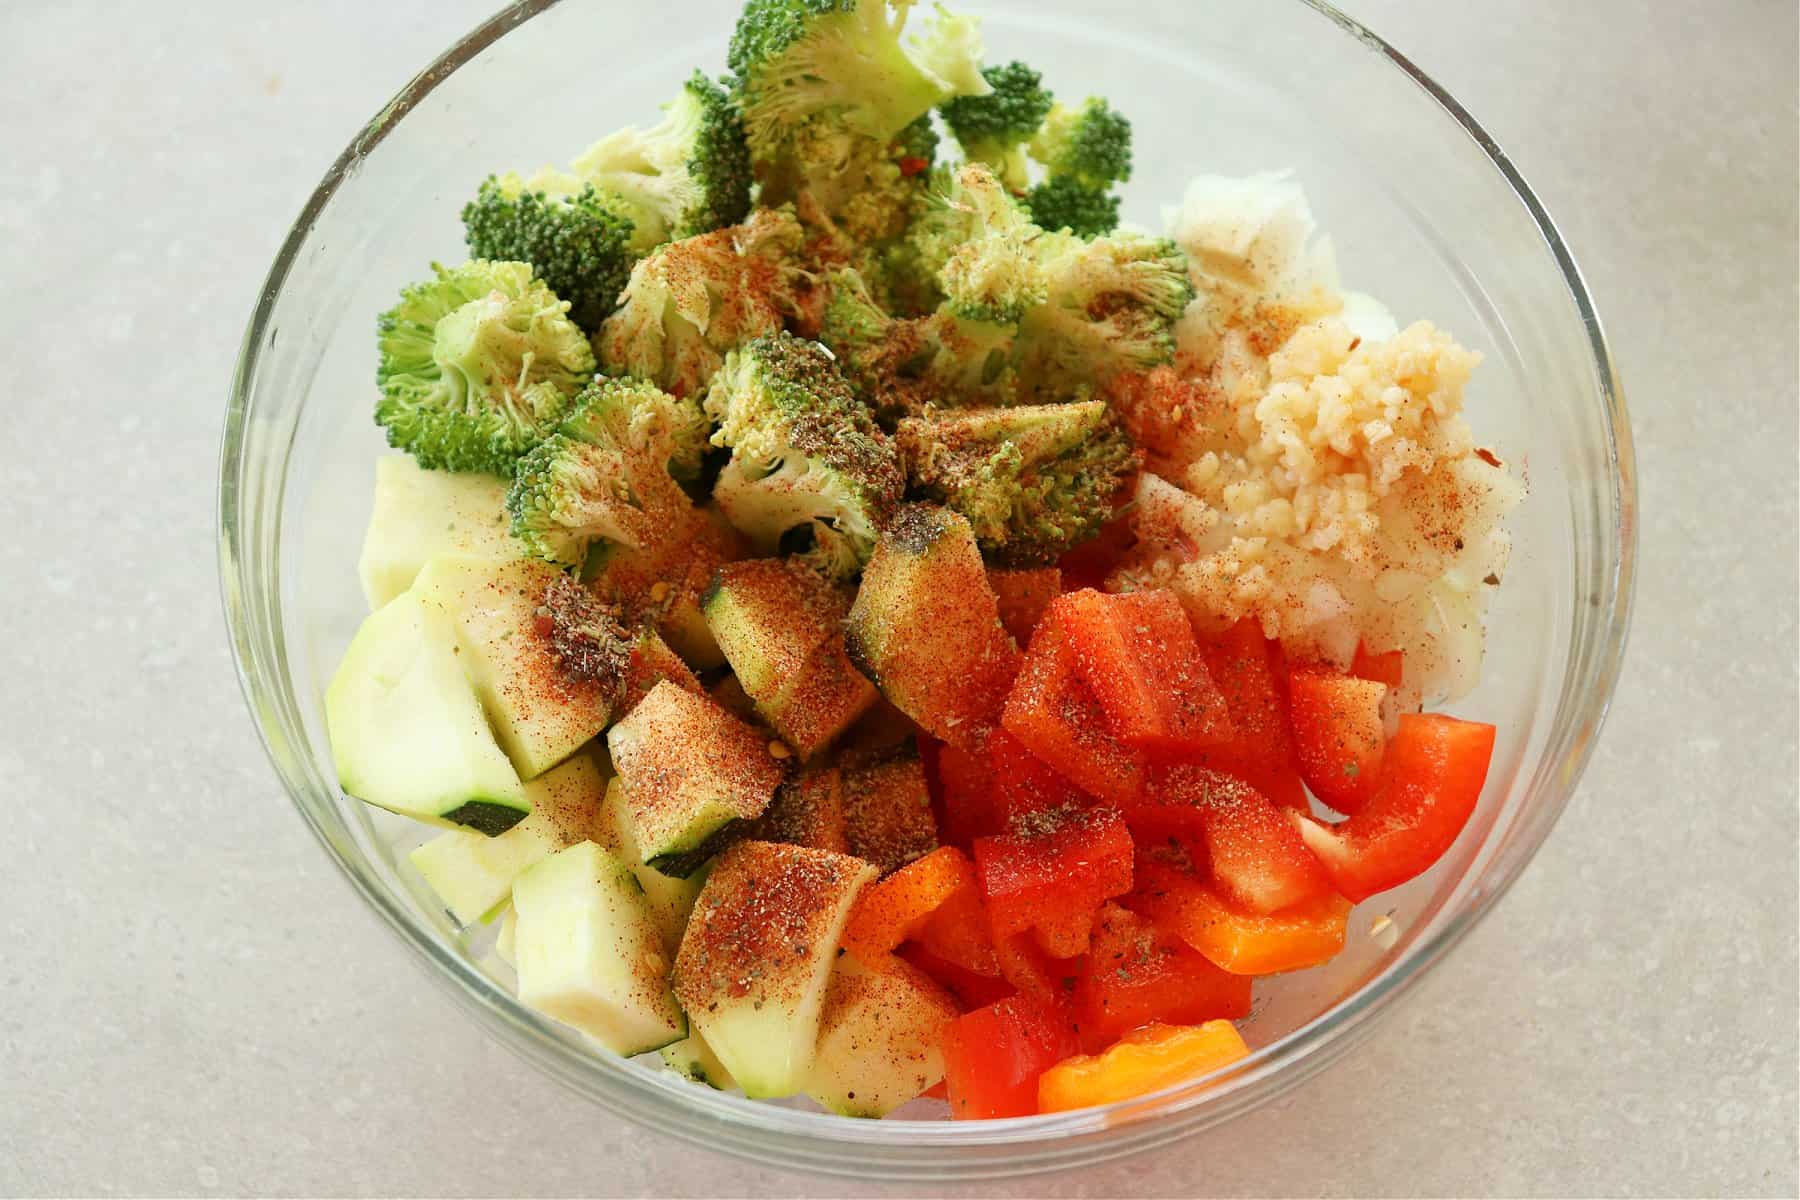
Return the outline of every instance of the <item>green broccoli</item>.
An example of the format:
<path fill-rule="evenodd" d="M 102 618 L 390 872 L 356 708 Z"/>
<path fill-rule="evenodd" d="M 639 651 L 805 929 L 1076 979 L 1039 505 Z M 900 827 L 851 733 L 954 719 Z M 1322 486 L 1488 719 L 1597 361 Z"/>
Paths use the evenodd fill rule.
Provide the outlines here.
<path fill-rule="evenodd" d="M 1052 107 L 1028 148 L 1032 158 L 1043 165 L 1052 177 L 1071 177 L 1099 190 L 1130 180 L 1132 161 L 1130 122 L 1101 98 L 1091 96 L 1076 110 L 1059 104 Z"/>
<path fill-rule="evenodd" d="M 1084 237 L 1100 236 L 1113 230 L 1118 226 L 1120 199 L 1106 190 L 1093 187 L 1071 176 L 1059 176 L 1050 178 L 1030 188 L 1022 200 L 1035 223 L 1048 230 L 1065 230 Z"/>
<path fill-rule="evenodd" d="M 720 424 L 711 441 L 733 451 L 715 486 L 714 497 L 722 513 L 766 554 L 782 549 L 783 535 L 796 530 L 809 530 L 813 541 L 810 560 L 833 577 L 853 575 L 872 552 L 881 526 L 904 491 L 904 479 L 893 447 L 867 407 L 854 396 L 827 348 L 784 332 L 754 340 L 732 352 L 714 378 L 705 401 L 706 412 Z"/>
<path fill-rule="evenodd" d="M 1119 199 L 1110 189 L 1130 179 L 1132 165 L 1131 124 L 1102 98 L 1090 97 L 1077 109 L 1054 105 L 1028 147 L 1030 155 L 1046 168 L 1047 177 L 1027 191 L 1023 200 L 1037 224 L 1048 230 L 1065 229 L 1086 238 L 1108 233 L 1118 225 Z"/>
<path fill-rule="evenodd" d="M 806 235 L 790 210 L 757 208 L 743 224 L 666 244 L 635 265 L 617 311 L 603 323 L 595 344 L 606 372 L 650 380 L 678 396 L 699 397 L 727 351 L 747 340 L 783 329 L 784 317 L 798 313 L 812 284 L 799 260 Z"/>
<path fill-rule="evenodd" d="M 583 329 L 592 330 L 611 312 L 627 280 L 632 262 L 635 227 L 627 203 L 586 183 L 574 191 L 528 187 L 515 173 L 484 180 L 476 197 L 462 211 L 467 243 L 474 258 L 526 261 L 553 291 L 570 303 L 570 315 Z"/>
<path fill-rule="evenodd" d="M 1119 370 L 1148 368 L 1171 360 L 1174 350 L 1173 326 L 1193 296 L 1184 256 L 1174 242 L 1128 231 L 1087 240 L 1064 232 L 1044 235 L 1034 244 L 1047 300 L 1027 311 L 1020 321 L 1020 371 L 1026 391 L 1046 399 L 1066 399 L 1071 389 L 1084 384 L 1102 384 Z"/>
<path fill-rule="evenodd" d="M 975 20 L 939 12 L 918 37 L 902 41 L 911 0 L 748 0 L 731 39 L 728 59 L 755 159 L 775 159 L 808 125 L 821 124 L 885 146 L 935 106 L 958 95 L 986 93 L 987 85 L 980 73 L 981 44 Z"/>
<path fill-rule="evenodd" d="M 594 143 L 571 164 L 578 178 L 624 199 L 652 245 L 735 225 L 749 212 L 752 172 L 743 124 L 729 92 L 697 71 L 676 99 L 664 107 L 665 119 L 646 131 L 629 126 Z"/>
<path fill-rule="evenodd" d="M 433 263 L 434 279 L 405 288 L 397 305 L 379 317 L 377 381 L 382 394 L 374 414 L 393 446 L 405 449 L 425 468 L 510 474 L 516 460 L 544 437 L 567 412 L 572 398 L 593 375 L 596 363 L 586 336 L 568 316 L 570 305 L 534 276 L 528 263 L 473 260 L 452 269 Z"/>
<path fill-rule="evenodd" d="M 601 379 L 586 387 L 557 431 L 520 460 L 506 499 L 513 533 L 536 555 L 569 566 L 580 566 L 594 541 L 646 551 L 689 518 L 693 506 L 678 481 L 698 475 L 711 427 L 697 401 L 677 399 L 642 381 Z"/>
<path fill-rule="evenodd" d="M 823 311 L 820 340 L 832 350 L 847 380 L 884 423 L 923 411 L 928 404 L 1005 403 L 1010 397 L 1010 354 L 1015 331 L 1012 326 L 962 319 L 945 310 L 909 320 L 892 317 L 881 309 L 857 271 L 843 268 L 830 275 L 830 297 Z"/>
<path fill-rule="evenodd" d="M 934 181 L 931 207 L 908 236 L 915 246 L 921 269 L 936 264 L 936 277 L 948 310 L 955 316 L 981 322 L 1002 324 L 1018 320 L 1026 310 L 1043 302 L 1046 294 L 1035 246 L 1044 234 L 1010 195 L 991 170 L 982 164 L 967 164 L 952 172 L 939 173 Z"/>
<path fill-rule="evenodd" d="M 1036 135 L 1053 106 L 1053 95 L 1042 86 L 1041 75 L 1020 61 L 985 68 L 982 74 L 993 90 L 987 95 L 957 97 L 940 107 L 944 120 L 968 161 L 987 164 L 1008 189 L 1022 193 L 1031 183 L 1025 145 Z"/>
<path fill-rule="evenodd" d="M 895 437 L 912 486 L 969 519 L 985 556 L 1001 566 L 1024 566 L 1050 564 L 1078 544 L 1096 535 L 1112 515 L 1122 490 L 1139 465 L 1137 453 L 1102 401 L 933 413 L 901 421 Z"/>
<path fill-rule="evenodd" d="M 782 158 L 762 164 L 760 200 L 764 205 L 792 203 L 801 221 L 834 244 L 833 257 L 850 258 L 871 244 L 889 242 L 903 233 L 924 205 L 924 171 L 910 169 L 905 145 L 900 141 L 879 142 L 817 122 L 794 136 Z"/>
<path fill-rule="evenodd" d="M 909 175 L 918 175 L 929 170 L 935 164 L 939 140 L 939 135 L 932 121 L 930 112 L 922 115 L 902 130 L 895 140 L 904 172 Z"/>

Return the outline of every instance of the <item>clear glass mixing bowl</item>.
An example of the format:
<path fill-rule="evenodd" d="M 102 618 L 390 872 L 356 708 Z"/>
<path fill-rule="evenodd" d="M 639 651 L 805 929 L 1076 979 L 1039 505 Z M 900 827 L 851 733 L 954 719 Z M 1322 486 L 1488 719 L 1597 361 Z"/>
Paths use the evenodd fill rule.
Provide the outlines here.
<path fill-rule="evenodd" d="M 1517 551 L 1493 609 L 1484 682 L 1457 710 L 1501 729 L 1490 781 L 1470 828 L 1434 872 L 1359 909 L 1346 953 L 1328 966 L 1261 984 L 1245 1033 L 1256 1053 L 1225 1075 L 1102 1109 L 998 1122 L 949 1123 L 931 1101 L 908 1106 L 920 1119 L 858 1121 L 714 1092 L 606 1053 L 518 1005 L 485 943 L 452 927 L 404 860 L 421 833 L 339 794 L 322 725 L 321 691 L 365 609 L 354 569 L 382 440 L 371 421 L 374 316 L 432 260 L 462 257 L 458 209 L 488 171 L 563 161 L 604 131 L 648 119 L 697 64 L 718 72 L 737 5 L 730 0 L 685 3 L 679 25 L 654 6 L 531 0 L 494 17 L 429 66 L 355 137 L 310 198 L 272 267 L 242 347 L 227 415 L 220 478 L 221 583 L 245 695 L 292 800 L 355 887 L 417 957 L 493 1035 L 612 1115 L 771 1164 L 925 1181 L 1058 1168 L 1151 1147 L 1260 1105 L 1341 1056 L 1475 925 L 1522 870 L 1569 800 L 1598 730 L 1618 669 L 1627 625 L 1635 540 L 1634 472 L 1625 410 L 1599 322 L 1570 254 L 1547 215 L 1500 150 L 1452 98 L 1375 35 L 1321 4 L 1290 0 L 1214 0 L 1204 6 L 1035 0 L 1028 9 L 978 4 L 992 60 L 1030 60 L 1065 94 L 1104 93 L 1137 124 L 1137 169 L 1126 196 L 1126 216 L 1153 227 L 1191 174 L 1295 169 L 1338 248 L 1345 285 L 1381 296 L 1403 322 L 1426 315 L 1487 356 L 1471 390 L 1470 418 L 1485 442 L 1526 473 L 1531 495 L 1512 521 Z M 1395 922 L 1379 939 L 1369 927 L 1376 912 Z"/>

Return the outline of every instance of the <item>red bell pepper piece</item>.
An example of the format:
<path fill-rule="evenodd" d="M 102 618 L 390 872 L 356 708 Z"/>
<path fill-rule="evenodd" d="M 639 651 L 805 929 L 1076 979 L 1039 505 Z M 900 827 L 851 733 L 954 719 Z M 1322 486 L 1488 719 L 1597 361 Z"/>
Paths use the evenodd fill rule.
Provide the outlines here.
<path fill-rule="evenodd" d="M 947 1027 L 943 1039 L 946 1090 L 952 1114 L 956 1119 L 985 1119 L 1031 1115 L 1037 1111 L 1037 1079 L 1052 1066 L 1079 1049 L 1065 1013 L 1051 1003 L 1016 995 L 961 1016 Z"/>
<path fill-rule="evenodd" d="M 1118 812 L 1107 809 L 1044 812 L 1027 819 L 1032 825 L 1022 831 L 976 839 L 973 846 L 976 869 L 992 932 L 997 940 L 1042 922 L 1058 922 L 1096 909 L 1102 901 L 1131 890 L 1133 842 Z"/>
<path fill-rule="evenodd" d="M 1364 643 L 1359 642 L 1349 673 L 1357 678 L 1382 683 L 1391 688 L 1399 688 L 1403 680 L 1404 655 L 1402 651 L 1396 650 L 1372 654 Z"/>
<path fill-rule="evenodd" d="M 1083 679 L 1105 710 L 1112 730 L 1122 744 L 1167 758 L 1233 742 L 1237 735 L 1223 695 L 1212 681 L 1185 611 L 1173 592 L 1162 589 L 1110 595 L 1089 589 L 1065 595 L 1061 603 L 1067 606 L 1067 636 Z"/>
<path fill-rule="evenodd" d="M 1359 811 L 1379 789 L 1386 737 L 1380 708 L 1388 690 L 1386 684 L 1352 676 L 1339 675 L 1317 667 L 1294 668 L 1289 677 L 1289 711 L 1297 758 L 1303 780 L 1320 801 L 1346 815 Z"/>
<path fill-rule="evenodd" d="M 1073 590 L 1085 587 L 1100 588 L 1137 542 L 1137 535 L 1131 518 L 1129 514 L 1115 518 L 1103 527 L 1098 536 L 1068 552 L 1059 562 L 1063 589 Z"/>
<path fill-rule="evenodd" d="M 1360 811 L 1334 827 L 1297 813 L 1289 813 L 1307 846 L 1325 867 L 1339 893 L 1354 902 L 1399 885 L 1425 872 L 1452 846 L 1476 807 L 1489 769 L 1496 733 L 1496 727 L 1435 714 L 1404 714 L 1384 756 L 1384 786 Z"/>
<path fill-rule="evenodd" d="M 991 783 L 995 828 L 983 832 L 1004 832 L 1014 821 L 1028 814 L 1089 806 L 1092 800 L 1074 784 L 1029 750 L 1003 727 L 990 732 L 987 737 L 988 760 L 987 767 Z"/>
<path fill-rule="evenodd" d="M 1000 832 L 1004 826 L 1004 819 L 996 804 L 996 780 L 985 752 L 939 742 L 935 757 L 938 792 L 937 816 L 941 842 L 967 847 L 974 838 Z M 990 740 L 1001 732 L 996 728 L 986 735 Z"/>
<path fill-rule="evenodd" d="M 1180 940 L 1161 932 L 1150 919 L 1111 903 L 1103 909 L 1074 991 L 1074 1010 L 1080 1041 L 1090 1052 L 1110 1044 L 1126 1032 L 1150 1023 L 1193 1024 L 1216 1018 L 1239 1018 L 1248 1014 L 1251 1000 L 1251 978 L 1225 972 Z"/>
<path fill-rule="evenodd" d="M 1067 637 L 1065 596 L 1051 605 L 1033 638 L 1018 677 L 1002 711 L 1001 725 L 1031 752 L 1091 795 L 1115 804 L 1127 802 L 1141 790 L 1144 768 L 1141 755 L 1114 739 L 1102 708 L 1082 679 Z"/>
<path fill-rule="evenodd" d="M 1127 822 L 1138 836 L 1150 842 L 1169 836 L 1191 839 L 1198 834 L 1212 878 L 1223 894 L 1255 912 L 1267 913 L 1312 899 L 1332 891 L 1331 879 L 1279 808 L 1242 780 L 1208 768 L 1180 765 L 1156 771 L 1141 801 L 1126 811 Z"/>

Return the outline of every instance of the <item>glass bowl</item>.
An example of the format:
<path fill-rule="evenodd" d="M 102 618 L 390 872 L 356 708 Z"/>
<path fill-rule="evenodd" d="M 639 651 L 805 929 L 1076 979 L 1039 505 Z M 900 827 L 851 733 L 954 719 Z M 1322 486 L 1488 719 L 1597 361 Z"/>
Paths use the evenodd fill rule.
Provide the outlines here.
<path fill-rule="evenodd" d="M 244 692 L 287 792 L 346 876 L 416 957 L 492 1035 L 614 1116 L 774 1165 L 928 1182 L 1058 1168 L 1152 1147 L 1263 1104 L 1341 1056 L 1488 912 L 1545 838 L 1576 787 L 1615 682 L 1627 626 L 1635 537 L 1633 464 L 1625 411 L 1599 321 L 1567 247 L 1515 168 L 1458 103 L 1377 36 L 1324 5 L 1293 0 L 1215 0 L 1202 8 L 1145 1 L 1110 5 L 1104 25 L 1086 0 L 1034 0 L 1028 10 L 978 4 L 991 60 L 1027 59 L 1066 95 L 1105 94 L 1136 123 L 1137 169 L 1125 197 L 1126 217 L 1154 227 L 1191 174 L 1294 169 L 1337 247 L 1345 286 L 1379 295 L 1403 322 L 1426 315 L 1487 357 L 1471 388 L 1469 418 L 1483 440 L 1526 474 L 1531 493 L 1511 522 L 1517 549 L 1490 615 L 1490 652 L 1482 684 L 1456 711 L 1501 729 L 1490 780 L 1469 829 L 1433 872 L 1358 909 L 1346 951 L 1330 965 L 1261 983 L 1255 1011 L 1243 1026 L 1254 1055 L 1224 1074 L 1107 1108 L 1006 1121 L 951 1123 L 934 1101 L 916 1101 L 897 1119 L 861 1121 L 825 1115 L 802 1103 L 748 1102 L 615 1057 L 515 1003 L 486 929 L 455 929 L 404 860 L 423 832 L 339 794 L 322 725 L 322 689 L 365 609 L 354 569 L 382 438 L 371 422 L 374 316 L 433 260 L 462 258 L 458 209 L 487 172 L 563 161 L 604 131 L 648 119 L 697 64 L 719 72 L 737 5 L 729 0 L 686 4 L 681 25 L 643 6 L 530 0 L 499 14 L 432 63 L 354 138 L 306 204 L 271 269 L 242 345 L 225 426 L 219 497 L 222 589 Z"/>

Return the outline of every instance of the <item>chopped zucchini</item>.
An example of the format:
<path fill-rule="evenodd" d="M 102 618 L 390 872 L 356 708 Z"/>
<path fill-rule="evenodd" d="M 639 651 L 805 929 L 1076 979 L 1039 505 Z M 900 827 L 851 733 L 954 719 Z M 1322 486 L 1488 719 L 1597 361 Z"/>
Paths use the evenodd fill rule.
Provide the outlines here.
<path fill-rule="evenodd" d="M 324 696 L 327 728 L 341 788 L 351 796 L 404 815 L 450 827 L 466 826 L 487 834 L 500 834 L 524 818 L 530 809 L 518 775 L 496 741 L 460 660 L 455 634 L 439 612 L 407 591 L 363 620 Z"/>
<path fill-rule="evenodd" d="M 889 701 L 934 736 L 969 750 L 978 748 L 982 735 L 996 724 L 1021 656 L 1000 622 L 997 601 L 987 579 L 973 531 L 965 517 L 937 506 L 905 505 L 883 533 L 867 566 L 847 623 L 847 647 L 852 660 Z"/>
<path fill-rule="evenodd" d="M 632 820 L 621 780 L 616 776 L 607 783 L 603 803 L 603 836 L 596 838 L 604 846 L 615 851 L 632 866 L 672 959 L 678 949 L 690 913 L 704 880 L 698 873 L 686 878 L 665 874 L 643 862 L 633 831 Z"/>
<path fill-rule="evenodd" d="M 510 520 L 503 505 L 507 482 L 494 475 L 426 470 L 408 455 L 377 458 L 373 509 L 359 559 L 359 575 L 372 612 L 411 587 L 420 569 L 433 557 L 450 553 L 491 560 L 523 557 L 524 549 L 510 534 Z"/>
<path fill-rule="evenodd" d="M 627 666 L 621 698 L 616 708 L 616 714 L 620 716 L 630 712 L 658 683 L 665 679 L 691 692 L 699 693 L 704 690 L 691 669 L 654 628 L 646 626 L 639 631 Z"/>
<path fill-rule="evenodd" d="M 591 841 L 563 849 L 523 873 L 513 885 L 513 905 L 517 912 L 514 948 L 520 1001 L 584 1032 L 617 1053 L 628 1056 L 661 1048 L 686 1036 L 686 1021 L 670 989 L 670 962 L 659 931 L 629 864 Z"/>
<path fill-rule="evenodd" d="M 922 763 L 916 754 L 904 753 L 891 758 L 846 769 L 843 774 L 844 825 L 849 852 L 875 865 L 885 876 L 937 847 L 937 831 Z"/>
<path fill-rule="evenodd" d="M 784 772 L 783 762 L 772 755 L 765 735 L 729 714 L 712 700 L 664 681 L 607 733 L 607 742 L 624 789 L 633 837 L 644 862 L 654 867 L 698 848 L 729 821 L 754 819 L 766 808 Z"/>
<path fill-rule="evenodd" d="M 783 1096 L 804 1090 L 812 1068 L 824 995 L 849 910 L 860 889 L 876 876 L 873 868 L 855 857 L 809 848 L 749 840 L 733 846 L 717 859 L 691 916 L 676 963 L 674 991 L 693 1023 L 750 1098 Z"/>
<path fill-rule="evenodd" d="M 692 1081 L 704 1084 L 717 1090 L 729 1090 L 738 1086 L 734 1078 L 698 1031 L 690 1024 L 689 1036 L 662 1049 L 659 1053 L 667 1066 Z"/>
<path fill-rule="evenodd" d="M 420 571 L 413 590 L 428 605 L 435 605 L 455 627 L 462 649 L 462 658 L 501 743 L 522 778 L 531 779 L 560 762 L 601 732 L 611 717 L 621 689 L 624 663 L 597 656 L 592 661 L 566 658 L 557 651 L 553 620 L 540 620 L 554 587 L 561 582 L 571 595 L 586 597 L 555 565 L 536 558 L 496 563 L 462 557 L 439 557 Z"/>
<path fill-rule="evenodd" d="M 509 901 L 504 908 L 494 946 L 495 955 L 507 965 L 516 969 L 516 946 L 517 912 Z"/>
<path fill-rule="evenodd" d="M 602 799 L 606 784 L 596 764 L 587 756 L 577 756 L 523 786 L 525 795 L 532 813 L 503 834 L 492 837 L 465 830 L 448 831 L 412 851 L 410 860 L 459 924 L 466 926 L 486 919 L 508 899 L 514 879 L 524 870 L 566 846 L 594 838 L 602 823 Z"/>
<path fill-rule="evenodd" d="M 838 958 L 824 1000 L 815 1057 L 805 1091 L 821 1105 L 843 1116 L 879 1118 L 932 1087 L 944 1077 L 944 1063 L 940 1044 L 945 1027 L 960 1012 L 951 997 L 930 978 L 904 960 L 890 956 L 878 971 L 864 966 L 852 955 Z"/>
<path fill-rule="evenodd" d="M 843 647 L 842 626 L 852 600 L 849 591 L 807 567 L 780 558 L 729 563 L 720 568 L 702 602 L 705 617 L 736 678 L 761 715 L 804 760 L 813 757 L 875 702 L 878 693 L 851 664 Z"/>
<path fill-rule="evenodd" d="M 814 768 L 802 771 L 781 784 L 767 810 L 748 827 L 748 836 L 758 840 L 805 846 L 842 853 L 852 852 L 846 834 L 845 808 L 841 773 L 835 768 Z"/>
<path fill-rule="evenodd" d="M 642 551 L 619 546 L 598 545 L 582 571 L 601 594 L 624 605 L 632 614 L 654 624 L 667 642 L 694 670 L 711 670 L 726 662 L 701 611 L 700 602 L 719 566 L 736 558 L 742 544 L 738 535 L 708 510 L 694 510 L 687 524 L 673 531 L 652 550 Z"/>

